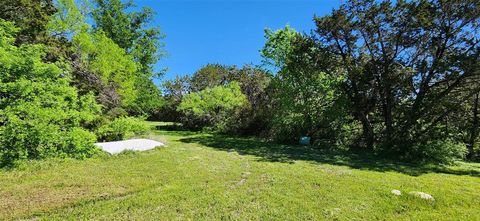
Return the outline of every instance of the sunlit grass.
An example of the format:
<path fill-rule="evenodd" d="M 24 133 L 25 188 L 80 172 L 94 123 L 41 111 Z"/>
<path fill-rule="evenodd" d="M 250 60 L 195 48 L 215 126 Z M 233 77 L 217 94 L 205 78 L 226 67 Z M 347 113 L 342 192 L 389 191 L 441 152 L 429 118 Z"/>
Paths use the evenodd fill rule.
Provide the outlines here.
<path fill-rule="evenodd" d="M 86 219 L 119 220 L 225 219 L 230 220 L 354 220 L 480 220 L 480 164 L 463 164 L 448 168 L 418 167 L 362 158 L 354 154 L 334 154 L 298 146 L 277 145 L 250 138 L 236 138 L 184 131 L 167 131 L 164 126 L 148 137 L 166 142 L 168 146 L 141 153 L 127 152 L 114 157 L 102 156 L 82 161 L 72 160 L 51 160 L 34 162 L 24 168 L 0 171 L 0 220 L 9 219 L 82 220 Z M 436 199 L 432 202 L 423 200 L 407 195 L 411 191 L 422 191 L 430 194 Z M 394 189 L 402 190 L 403 195 L 398 197 L 389 192 Z"/>

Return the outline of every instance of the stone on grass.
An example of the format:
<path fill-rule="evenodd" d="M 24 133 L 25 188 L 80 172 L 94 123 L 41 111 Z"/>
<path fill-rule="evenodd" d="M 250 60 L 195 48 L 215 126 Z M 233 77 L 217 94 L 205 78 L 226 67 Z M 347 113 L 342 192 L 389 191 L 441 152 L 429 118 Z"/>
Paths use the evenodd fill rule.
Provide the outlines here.
<path fill-rule="evenodd" d="M 433 195 L 432 197 L 430 194 L 429 194 L 422 192 L 413 191 L 409 193 L 410 195 L 421 198 L 422 199 L 433 201 L 434 201 Z"/>
<path fill-rule="evenodd" d="M 395 190 L 395 189 L 391 191 L 391 193 L 397 196 L 401 196 L 402 194 L 400 190 Z"/>

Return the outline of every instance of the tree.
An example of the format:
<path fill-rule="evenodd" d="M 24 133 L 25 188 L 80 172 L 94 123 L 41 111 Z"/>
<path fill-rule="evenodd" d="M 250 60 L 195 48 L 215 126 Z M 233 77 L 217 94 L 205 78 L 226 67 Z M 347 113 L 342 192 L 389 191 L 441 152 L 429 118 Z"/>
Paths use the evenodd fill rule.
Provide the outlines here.
<path fill-rule="evenodd" d="M 190 83 L 190 88 L 192 92 L 197 92 L 209 88 L 228 84 L 232 80 L 231 77 L 233 74 L 231 73 L 236 71 L 236 67 L 231 67 L 223 65 L 217 64 L 207 64 L 198 70 L 192 75 Z"/>
<path fill-rule="evenodd" d="M 274 75 L 272 86 L 273 90 L 272 97 L 274 107 L 271 112 L 275 113 L 271 132 L 278 139 L 292 142 L 305 135 L 311 136 L 315 139 L 328 140 L 336 143 L 338 132 L 333 124 L 336 120 L 346 117 L 342 108 L 342 93 L 339 87 L 345 78 L 331 67 L 336 62 L 334 57 L 308 36 L 304 36 L 287 26 L 277 31 L 266 30 L 267 40 L 262 52 L 265 64 L 272 66 L 279 71 Z"/>
<path fill-rule="evenodd" d="M 163 45 L 161 41 L 164 37 L 159 28 L 149 26 L 153 19 L 154 11 L 150 8 L 144 8 L 140 11 L 135 11 L 131 10 L 136 6 L 130 1 L 124 4 L 121 0 L 95 0 L 96 6 L 93 11 L 93 18 L 95 22 L 95 30 L 101 31 L 127 53 L 138 65 L 137 75 L 135 83 L 135 87 L 141 91 L 138 95 L 136 100 L 127 109 L 131 114 L 138 115 L 151 115 L 164 103 L 160 95 L 160 91 L 151 79 L 160 77 L 163 72 L 155 73 L 153 67 L 165 53 L 162 49 Z"/>
<path fill-rule="evenodd" d="M 269 87 L 272 81 L 272 76 L 262 69 L 258 67 L 253 67 L 249 65 L 245 65 L 240 69 L 232 73 L 235 73 L 231 78 L 231 82 L 235 81 L 239 83 L 243 94 L 246 96 L 250 107 L 239 113 L 237 117 L 238 125 L 235 132 L 237 133 L 249 135 L 258 135 L 269 129 L 271 117 L 271 98 L 268 93 Z"/>
<path fill-rule="evenodd" d="M 331 15 L 315 19 L 317 26 L 315 39 L 328 47 L 330 52 L 342 59 L 342 67 L 346 72 L 347 80 L 343 86 L 351 104 L 351 114 L 362 123 L 367 146 L 373 147 L 375 143 L 383 145 L 386 149 L 406 155 L 416 155 L 410 152 L 416 144 L 435 139 L 445 139 L 450 136 L 446 126 L 448 116 L 455 114 L 453 106 L 461 104 L 468 98 L 476 94 L 475 90 L 458 97 L 455 91 L 466 90 L 465 83 L 476 76 L 475 72 L 466 70 L 465 61 L 478 59 L 478 50 L 479 37 L 478 33 L 479 7 L 477 1 L 399 1 L 395 4 L 389 1 L 361 0 L 363 1 L 349 1 L 338 9 L 333 11 Z"/>
<path fill-rule="evenodd" d="M 47 26 L 52 16 L 56 11 L 52 0 L 0 0 L 0 18 L 9 21 L 14 22 L 15 25 L 20 28 L 19 32 L 16 35 L 16 44 L 18 45 L 24 43 L 38 43 L 44 41 L 47 36 Z"/>
<path fill-rule="evenodd" d="M 177 110 L 184 112 L 188 119 L 184 122 L 186 126 L 195 127 L 212 126 L 221 131 L 228 130 L 228 124 L 233 122 L 229 122 L 229 118 L 236 112 L 241 111 L 241 109 L 248 105 L 248 101 L 245 95 L 241 91 L 239 84 L 236 82 L 232 82 L 225 86 L 216 86 L 212 88 L 208 88 L 198 92 L 195 92 L 185 95 Z"/>
<path fill-rule="evenodd" d="M 137 96 L 133 104 L 128 107 L 129 110 L 133 115 L 138 116 L 152 117 L 152 115 L 158 111 L 161 107 L 165 105 L 165 101 L 162 96 L 159 88 L 150 80 L 143 78 L 138 78 L 135 86 L 137 89 Z"/>
<path fill-rule="evenodd" d="M 160 108 L 160 112 L 158 118 L 165 121 L 180 122 L 183 114 L 179 111 L 177 109 L 181 102 L 184 95 L 188 94 L 190 91 L 190 76 L 185 76 L 181 77 L 176 75 L 175 79 L 171 80 L 164 81 L 162 85 L 163 91 L 163 96 L 165 100 L 166 104 Z"/>
<path fill-rule="evenodd" d="M 194 73 L 189 80 L 188 87 L 189 91 L 196 92 L 209 88 L 227 85 L 232 82 L 238 82 L 241 88 L 242 93 L 245 94 L 250 104 L 250 108 L 245 109 L 236 116 L 237 122 L 235 129 L 231 128 L 233 133 L 242 134 L 258 135 L 262 130 L 266 130 L 268 126 L 269 115 L 267 106 L 269 101 L 266 90 L 270 83 L 271 77 L 267 72 L 257 67 L 253 67 L 250 65 L 246 65 L 239 69 L 235 66 L 229 66 L 217 64 L 207 64 Z"/>
<path fill-rule="evenodd" d="M 117 45 L 126 50 L 127 53 L 132 55 L 139 64 L 143 74 L 148 75 L 145 77 L 153 77 L 153 65 L 165 54 L 161 49 L 162 45 L 160 41 L 164 36 L 158 27 L 147 28 L 153 19 L 154 11 L 150 8 L 144 8 L 140 11 L 133 11 L 130 9 L 136 6 L 130 1 L 122 4 L 121 0 L 95 0 L 96 6 L 93 12 L 93 18 L 96 23 L 96 29 L 100 29 L 104 31 L 107 37 L 111 38 Z"/>
<path fill-rule="evenodd" d="M 87 15 L 91 12 L 92 8 L 90 4 L 89 0 L 83 0 L 79 1 L 73 0 L 56 0 L 55 5 L 57 12 L 53 14 L 47 26 L 48 32 L 57 37 L 65 37 L 63 38 L 71 37 L 83 31 L 87 31 L 90 27 L 90 25 L 86 23 Z"/>
<path fill-rule="evenodd" d="M 472 159 L 475 153 L 475 147 L 478 141 L 479 131 L 480 125 L 479 127 L 480 122 L 479 118 L 480 118 L 479 114 L 480 102 L 480 92 L 477 92 L 474 99 L 473 103 L 472 114 L 472 121 L 470 133 L 470 137 L 468 142 L 469 152 L 468 156 L 471 160 Z"/>
<path fill-rule="evenodd" d="M 76 88 L 72 87 L 70 73 L 56 64 L 49 64 L 42 61 L 45 49 L 44 45 L 37 45 L 24 44 L 18 47 L 13 45 L 15 32 L 18 30 L 11 23 L 0 20 L 0 68 L 2 72 L 0 80 L 0 166 L 11 166 L 22 160 L 50 157 L 73 157 L 82 158 L 92 155 L 96 150 L 93 144 L 96 139 L 94 134 L 89 131 L 93 123 L 97 118 L 100 111 L 100 106 L 96 104 L 95 100 L 92 94 L 80 96 Z"/>
<path fill-rule="evenodd" d="M 101 31 L 97 31 L 92 33 L 88 32 L 83 32 L 73 37 L 73 45 L 77 54 L 80 55 L 80 59 L 88 69 L 90 71 L 96 75 L 104 88 L 114 88 L 116 94 L 117 92 L 121 99 L 120 107 L 128 108 L 134 105 L 138 96 L 139 92 L 136 86 L 139 77 L 137 64 L 130 55 L 126 54 L 124 50 L 117 45 Z M 113 106 L 106 109 L 109 110 L 119 106 Z"/>

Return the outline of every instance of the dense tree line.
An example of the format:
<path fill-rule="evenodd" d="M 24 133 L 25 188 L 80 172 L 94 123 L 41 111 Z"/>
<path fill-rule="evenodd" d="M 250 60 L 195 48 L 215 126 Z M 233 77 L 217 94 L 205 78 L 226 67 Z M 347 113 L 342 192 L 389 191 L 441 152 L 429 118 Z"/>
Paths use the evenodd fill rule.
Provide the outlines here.
<path fill-rule="evenodd" d="M 141 116 L 166 121 L 181 122 L 185 128 L 241 135 L 256 135 L 281 142 L 296 143 L 301 136 L 312 137 L 312 146 L 367 151 L 410 161 L 446 163 L 465 158 L 478 159 L 480 144 L 480 75 L 479 70 L 480 8 L 477 0 L 429 0 L 400 1 L 350 0 L 326 16 L 313 18 L 316 28 L 309 33 L 300 33 L 289 27 L 275 31 L 265 30 L 266 43 L 261 51 L 264 63 L 258 67 L 247 65 L 240 67 L 217 64 L 208 64 L 192 74 L 163 82 L 162 91 L 151 80 L 162 75 L 163 71 L 156 73 L 153 67 L 164 54 L 162 47 L 163 35 L 158 28 L 151 25 L 154 13 L 150 8 L 137 9 L 132 3 L 118 0 L 0 0 L 0 166 L 13 165 L 23 160 L 50 157 L 86 157 L 96 153 L 92 143 L 98 140 L 114 140 L 145 132 L 146 128 L 142 121 L 129 116 Z"/>
<path fill-rule="evenodd" d="M 313 137 L 314 145 L 363 150 L 397 157 L 406 160 L 446 162 L 467 157 L 473 159 L 479 151 L 479 108 L 480 76 L 479 69 L 480 37 L 479 33 L 480 9 L 478 1 L 472 0 L 445 1 L 441 0 L 394 1 L 354 0 L 345 3 L 328 15 L 314 18 L 316 28 L 309 34 L 299 33 L 289 27 L 276 31 L 266 30 L 266 43 L 261 52 L 264 59 L 263 69 L 247 67 L 240 69 L 218 65 L 207 65 L 189 77 L 178 78 L 165 83 L 167 105 L 165 111 L 176 120 L 189 124 L 193 118 L 187 112 L 199 107 L 190 106 L 191 110 L 182 107 L 185 99 L 208 88 L 214 88 L 227 85 L 231 82 L 239 82 L 243 93 L 247 95 L 253 111 L 239 111 L 230 113 L 228 119 L 193 124 L 198 126 L 222 124 L 222 130 L 237 133 L 240 127 L 243 131 L 255 128 L 252 134 L 261 135 L 284 142 L 296 142 L 301 135 Z M 241 75 L 251 70 L 262 74 L 254 75 Z M 257 91 L 254 96 L 248 95 L 249 91 Z"/>
<path fill-rule="evenodd" d="M 159 119 L 178 122 L 182 122 L 184 126 L 190 129 L 201 129 L 207 127 L 217 131 L 238 134 L 246 134 L 255 135 L 265 131 L 267 116 L 268 95 L 267 91 L 271 80 L 269 74 L 260 68 L 247 65 L 240 69 L 234 66 L 228 66 L 217 64 L 208 64 L 196 72 L 191 76 L 185 76 L 176 78 L 163 83 L 164 95 L 166 104 L 160 109 L 158 116 Z M 193 114 L 198 109 L 202 109 L 203 114 Z M 199 100 L 194 103 L 193 99 Z M 245 99 L 241 98 L 245 95 Z"/>

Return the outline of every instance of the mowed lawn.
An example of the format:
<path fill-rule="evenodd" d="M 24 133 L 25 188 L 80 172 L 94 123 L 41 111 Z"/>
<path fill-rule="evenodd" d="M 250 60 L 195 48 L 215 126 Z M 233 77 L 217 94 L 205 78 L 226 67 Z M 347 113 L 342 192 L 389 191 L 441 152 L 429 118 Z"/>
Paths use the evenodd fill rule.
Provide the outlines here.
<path fill-rule="evenodd" d="M 31 163 L 24 168 L 12 170 L 0 170 L 0 220 L 21 219 L 60 220 L 282 220 L 480 220 L 480 164 L 465 164 L 447 168 L 426 167 L 421 168 L 382 161 L 353 154 L 341 155 L 310 149 L 306 147 L 273 144 L 250 138 L 238 138 L 181 131 L 166 131 L 161 128 L 149 137 L 168 143 L 166 147 L 140 153 L 126 153 L 111 157 L 106 156 L 83 160 L 51 160 Z M 436 199 L 432 202 L 409 196 L 409 191 L 422 191 L 430 194 Z M 402 190 L 403 196 L 395 196 L 390 192 L 394 189 Z"/>

